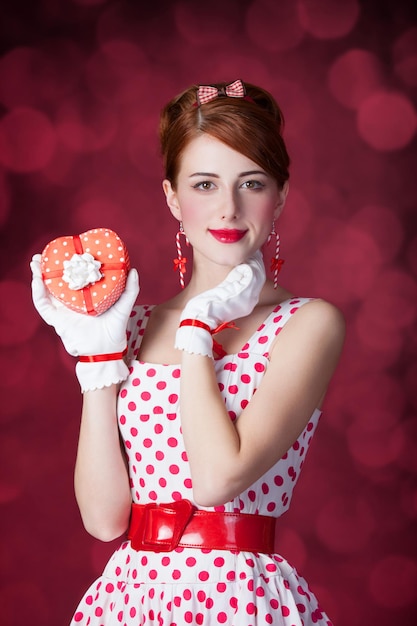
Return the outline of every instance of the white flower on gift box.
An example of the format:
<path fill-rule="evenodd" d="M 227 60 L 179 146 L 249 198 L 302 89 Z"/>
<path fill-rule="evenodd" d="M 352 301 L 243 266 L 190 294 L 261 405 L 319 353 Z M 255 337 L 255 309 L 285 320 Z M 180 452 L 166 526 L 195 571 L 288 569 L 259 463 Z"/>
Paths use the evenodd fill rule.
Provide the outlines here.
<path fill-rule="evenodd" d="M 79 290 L 101 279 L 103 276 L 100 271 L 101 263 L 95 259 L 91 254 L 87 253 L 82 254 L 74 254 L 69 261 L 64 261 L 63 264 L 64 269 L 62 279 L 69 284 L 68 285 L 71 290 Z"/>

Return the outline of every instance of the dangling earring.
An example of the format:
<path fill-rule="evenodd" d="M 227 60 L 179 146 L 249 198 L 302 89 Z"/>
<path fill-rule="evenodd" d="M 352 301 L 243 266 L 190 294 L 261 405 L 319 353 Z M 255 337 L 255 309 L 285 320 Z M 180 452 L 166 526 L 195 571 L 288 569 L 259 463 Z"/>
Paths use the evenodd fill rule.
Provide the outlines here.
<path fill-rule="evenodd" d="M 272 258 L 270 268 L 274 275 L 273 284 L 274 282 L 274 289 L 276 289 L 278 285 L 278 275 L 285 261 L 279 258 L 280 248 L 280 238 L 278 234 L 275 229 L 275 222 L 273 222 L 271 232 L 268 237 L 267 242 L 268 246 L 274 236 L 275 238 L 275 254 Z"/>
<path fill-rule="evenodd" d="M 176 239 L 177 257 L 173 260 L 174 264 L 174 270 L 179 270 L 179 279 L 182 290 L 185 286 L 184 279 L 184 275 L 186 272 L 186 266 L 187 258 L 182 256 L 181 242 L 180 238 L 182 234 L 185 238 L 185 242 L 188 247 L 190 242 L 184 232 L 182 222 L 180 222 L 178 231 L 176 235 Z"/>

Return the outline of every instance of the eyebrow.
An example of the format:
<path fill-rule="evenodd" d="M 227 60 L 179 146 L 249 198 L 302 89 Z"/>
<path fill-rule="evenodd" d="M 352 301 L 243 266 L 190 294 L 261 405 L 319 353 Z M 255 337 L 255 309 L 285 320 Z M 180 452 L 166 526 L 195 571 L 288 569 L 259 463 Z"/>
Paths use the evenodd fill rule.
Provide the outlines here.
<path fill-rule="evenodd" d="M 196 172 L 192 174 L 191 173 L 190 178 L 195 177 L 207 177 L 220 178 L 219 174 L 207 172 Z M 246 171 L 239 174 L 238 177 L 243 177 L 251 175 L 263 175 L 267 176 L 266 172 L 262 170 L 254 170 L 250 171 Z"/>

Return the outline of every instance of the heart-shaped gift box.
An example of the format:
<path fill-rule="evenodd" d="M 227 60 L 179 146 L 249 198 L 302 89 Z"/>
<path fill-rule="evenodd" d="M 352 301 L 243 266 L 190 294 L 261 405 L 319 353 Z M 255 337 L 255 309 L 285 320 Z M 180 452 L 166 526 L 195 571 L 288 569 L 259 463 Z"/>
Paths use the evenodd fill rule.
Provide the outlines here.
<path fill-rule="evenodd" d="M 90 315 L 99 315 L 103 313 L 116 302 L 124 290 L 130 265 L 128 253 L 125 245 L 115 232 L 106 228 L 96 228 L 85 232 L 79 235 L 59 237 L 48 243 L 41 254 L 41 267 L 43 279 L 48 289 L 53 296 L 74 311 Z"/>

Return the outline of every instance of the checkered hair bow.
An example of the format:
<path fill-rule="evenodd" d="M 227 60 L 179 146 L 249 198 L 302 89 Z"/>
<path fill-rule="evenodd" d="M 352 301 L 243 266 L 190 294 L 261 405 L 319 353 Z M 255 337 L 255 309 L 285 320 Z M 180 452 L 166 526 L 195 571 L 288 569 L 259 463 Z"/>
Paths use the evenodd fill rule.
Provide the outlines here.
<path fill-rule="evenodd" d="M 197 92 L 197 102 L 198 106 L 206 103 L 218 97 L 226 96 L 234 98 L 244 98 L 246 94 L 245 86 L 240 79 L 224 87 L 219 88 L 211 86 L 199 86 Z"/>

